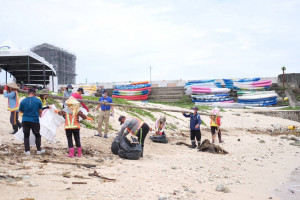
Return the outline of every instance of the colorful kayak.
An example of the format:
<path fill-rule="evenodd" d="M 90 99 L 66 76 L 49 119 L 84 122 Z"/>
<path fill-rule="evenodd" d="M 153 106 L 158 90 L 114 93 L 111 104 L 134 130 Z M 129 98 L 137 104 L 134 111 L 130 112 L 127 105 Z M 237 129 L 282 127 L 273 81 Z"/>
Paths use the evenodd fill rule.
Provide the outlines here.
<path fill-rule="evenodd" d="M 148 95 L 144 95 L 132 96 L 124 96 L 116 95 L 112 95 L 113 98 L 119 98 L 129 100 L 147 100 L 148 99 Z"/>
<path fill-rule="evenodd" d="M 151 87 L 151 84 L 141 84 L 139 85 L 116 85 L 115 88 L 116 89 L 122 90 L 135 89 L 150 87 Z"/>
<path fill-rule="evenodd" d="M 150 93 L 149 92 L 148 90 L 140 91 L 120 91 L 120 90 L 118 91 L 114 90 L 113 93 L 113 95 L 129 96 L 145 95 Z"/>
<path fill-rule="evenodd" d="M 273 98 L 277 98 L 277 94 L 272 93 L 270 94 L 263 94 L 251 95 L 247 95 L 238 97 L 239 100 L 255 100 L 264 99 Z"/>
<path fill-rule="evenodd" d="M 131 89 L 127 89 L 123 90 L 115 89 L 117 91 L 138 91 L 149 90 L 149 93 L 151 91 L 151 87 L 144 87 L 146 88 L 141 88 Z"/>
<path fill-rule="evenodd" d="M 143 81 L 139 82 L 134 82 L 130 83 L 130 85 L 134 85 L 145 84 L 149 84 L 149 81 Z"/>

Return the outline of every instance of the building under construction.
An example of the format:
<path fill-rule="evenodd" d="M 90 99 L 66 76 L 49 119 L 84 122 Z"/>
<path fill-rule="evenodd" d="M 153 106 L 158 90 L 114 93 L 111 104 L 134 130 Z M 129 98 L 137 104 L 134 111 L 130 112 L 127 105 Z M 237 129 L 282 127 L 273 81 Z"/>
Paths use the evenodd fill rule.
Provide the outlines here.
<path fill-rule="evenodd" d="M 76 82 L 76 56 L 62 49 L 46 43 L 39 45 L 32 48 L 31 51 L 32 51 L 40 56 L 45 58 L 45 60 L 52 64 L 55 70 L 56 70 L 56 74 L 58 79 L 58 84 L 75 84 Z"/>

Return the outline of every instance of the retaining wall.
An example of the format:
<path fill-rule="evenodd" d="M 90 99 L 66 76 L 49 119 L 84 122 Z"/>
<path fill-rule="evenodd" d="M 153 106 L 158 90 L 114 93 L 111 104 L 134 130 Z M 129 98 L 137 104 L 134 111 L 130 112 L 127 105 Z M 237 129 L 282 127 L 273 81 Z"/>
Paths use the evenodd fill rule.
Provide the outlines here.
<path fill-rule="evenodd" d="M 258 114 L 262 114 L 267 116 L 278 117 L 285 119 L 294 120 L 292 121 L 300 122 L 300 110 L 290 110 L 292 111 L 286 110 L 279 111 L 275 110 L 277 111 L 273 110 L 275 111 L 250 111 L 253 113 Z"/>

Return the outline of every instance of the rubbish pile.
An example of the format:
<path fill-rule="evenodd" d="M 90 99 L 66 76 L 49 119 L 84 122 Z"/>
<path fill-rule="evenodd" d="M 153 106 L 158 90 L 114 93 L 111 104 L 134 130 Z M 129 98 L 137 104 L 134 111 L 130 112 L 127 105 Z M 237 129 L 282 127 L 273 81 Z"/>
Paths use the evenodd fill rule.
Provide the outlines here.
<path fill-rule="evenodd" d="M 149 95 L 151 91 L 151 84 L 147 81 L 143 81 L 145 82 L 135 82 L 128 85 L 116 85 L 114 91 L 113 89 L 113 93 L 112 97 L 115 98 L 120 98 L 128 100 L 147 100 Z"/>

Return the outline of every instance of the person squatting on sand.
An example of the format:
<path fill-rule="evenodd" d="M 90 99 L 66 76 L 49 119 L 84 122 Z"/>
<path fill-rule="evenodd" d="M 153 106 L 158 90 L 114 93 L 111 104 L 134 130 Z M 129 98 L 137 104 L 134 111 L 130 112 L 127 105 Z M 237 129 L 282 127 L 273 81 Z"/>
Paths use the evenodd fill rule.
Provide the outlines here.
<path fill-rule="evenodd" d="M 142 148 L 142 152 L 141 157 L 143 157 L 144 147 L 144 141 L 149 131 L 152 131 L 152 127 L 151 129 L 146 123 L 139 119 L 131 117 L 120 116 L 118 120 L 122 126 L 120 130 L 117 134 L 120 136 L 122 134 L 127 135 L 130 133 L 133 135 L 138 137 L 138 140 Z"/>
<path fill-rule="evenodd" d="M 192 108 L 194 112 L 190 114 L 187 114 L 183 112 L 183 115 L 188 118 L 189 116 L 190 120 L 190 137 L 192 145 L 191 144 L 190 148 L 196 148 L 197 146 L 195 141 L 195 137 L 197 139 L 198 147 L 200 147 L 201 143 L 201 133 L 200 129 L 201 121 L 200 115 L 198 113 L 198 108 L 196 107 L 194 107 Z"/>
<path fill-rule="evenodd" d="M 55 112 L 64 117 L 65 119 L 65 127 L 66 135 L 68 142 L 69 152 L 68 157 L 74 157 L 75 151 L 73 144 L 73 140 L 72 135 L 74 136 L 75 142 L 77 149 L 77 156 L 81 158 L 82 152 L 80 138 L 80 129 L 79 116 L 84 119 L 90 120 L 92 121 L 93 119 L 84 115 L 82 111 L 80 111 L 80 104 L 74 97 L 70 97 L 65 103 L 67 104 L 67 107 L 60 111 L 56 110 Z"/>
<path fill-rule="evenodd" d="M 94 135 L 97 136 L 102 137 L 102 129 L 103 121 L 105 124 L 104 138 L 107 138 L 107 135 L 109 127 L 109 117 L 114 115 L 114 107 L 109 105 L 101 105 L 99 104 L 96 109 L 97 112 L 101 106 L 100 116 L 99 114 L 98 130 L 98 134 Z M 99 98 L 99 102 L 102 102 L 113 103 L 113 102 L 112 98 L 107 95 L 107 91 L 106 89 L 102 89 L 101 94 L 102 92 L 102 96 L 103 97 Z"/>
<path fill-rule="evenodd" d="M 30 143 L 29 139 L 30 135 L 30 130 L 33 130 L 32 131 L 35 136 L 35 141 L 37 150 L 37 154 L 41 154 L 45 152 L 45 150 L 41 148 L 41 141 L 40 128 L 39 117 L 40 117 L 43 110 L 42 109 L 42 102 L 35 96 L 37 92 L 33 89 L 29 89 L 28 93 L 28 97 L 23 100 L 20 104 L 19 111 L 24 114 L 23 115 L 22 120 L 22 124 L 24 135 L 24 139 L 25 153 L 26 155 L 30 155 Z"/>
<path fill-rule="evenodd" d="M 219 143 L 222 143 L 223 142 L 221 138 L 221 129 L 220 131 L 221 122 L 220 111 L 216 106 L 212 111 L 212 115 L 210 116 L 211 122 L 210 122 L 212 138 L 212 143 L 215 143 L 216 134 L 216 130 L 218 134 Z"/>
<path fill-rule="evenodd" d="M 13 128 L 13 132 L 10 134 L 14 134 L 18 132 L 18 128 L 19 130 L 21 127 L 21 123 L 20 123 L 18 118 L 19 114 L 19 99 L 17 90 L 19 89 L 19 88 L 16 83 L 12 82 L 12 83 L 6 85 L 4 89 L 4 97 L 8 98 L 8 106 L 7 110 L 11 112 L 10 118 L 10 122 Z"/>
<path fill-rule="evenodd" d="M 156 135 L 165 135 L 164 128 L 165 130 L 166 122 L 166 117 L 165 115 L 161 115 L 159 119 L 156 120 L 155 125 L 155 131 Z"/>

